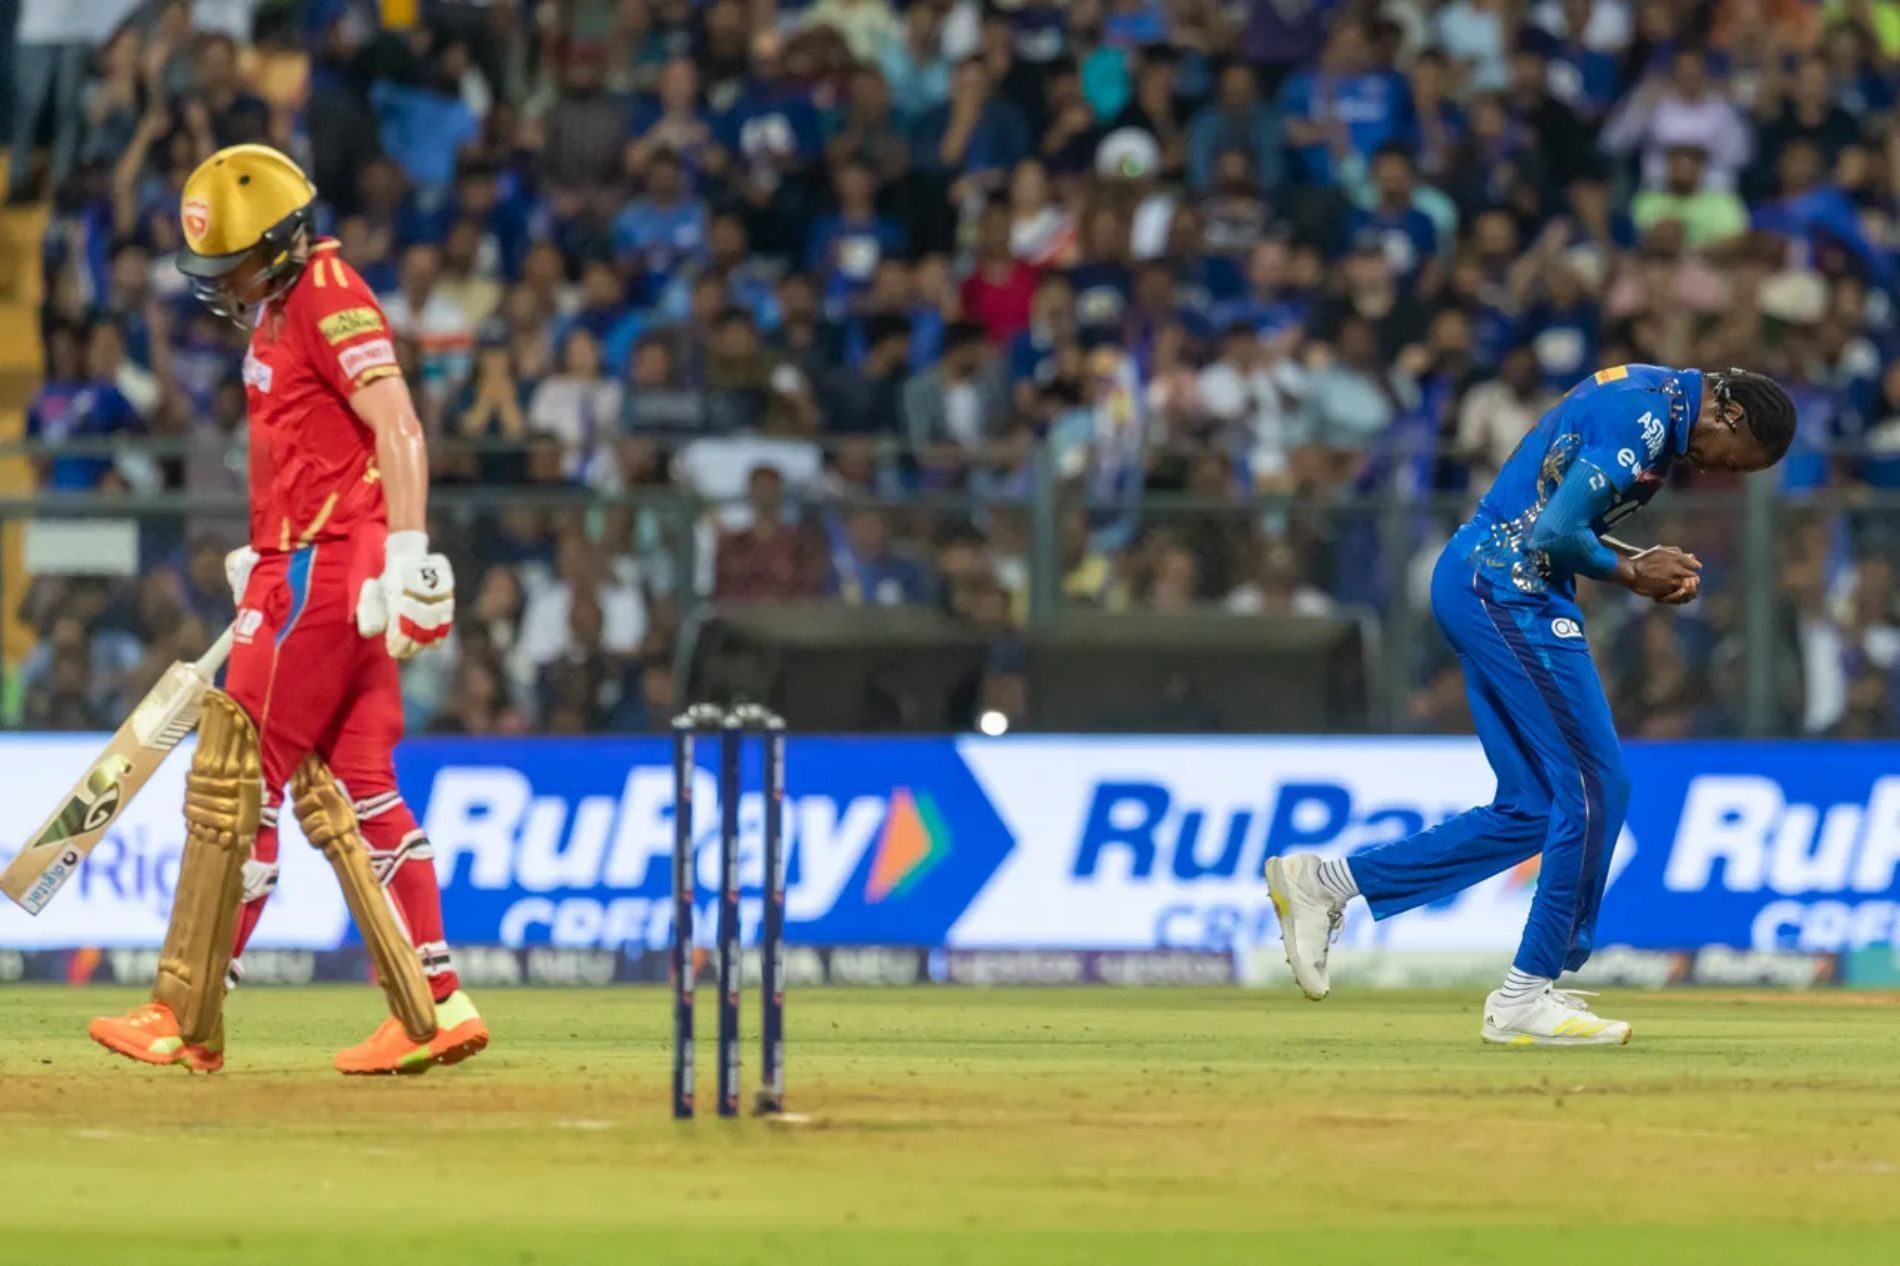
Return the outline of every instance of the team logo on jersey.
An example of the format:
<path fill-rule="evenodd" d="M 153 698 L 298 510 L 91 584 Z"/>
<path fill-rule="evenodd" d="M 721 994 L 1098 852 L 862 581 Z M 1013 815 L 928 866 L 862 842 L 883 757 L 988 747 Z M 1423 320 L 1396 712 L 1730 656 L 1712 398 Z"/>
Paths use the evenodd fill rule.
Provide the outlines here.
<path fill-rule="evenodd" d="M 273 374 L 272 367 L 257 359 L 253 352 L 247 351 L 242 368 L 242 380 L 247 387 L 252 387 L 265 394 L 269 394 L 272 388 Z"/>
<path fill-rule="evenodd" d="M 1666 430 L 1664 422 L 1656 417 L 1653 412 L 1646 412 L 1639 421 L 1642 431 L 1643 442 L 1651 461 L 1661 453 Z"/>
<path fill-rule="evenodd" d="M 383 318 L 376 309 L 364 306 L 342 310 L 319 320 L 318 329 L 329 344 L 335 345 L 358 335 L 384 329 Z"/>
<path fill-rule="evenodd" d="M 210 209 L 208 203 L 200 199 L 190 199 L 183 202 L 181 208 L 181 222 L 187 238 L 194 246 L 201 242 L 207 234 L 210 226 Z"/>
<path fill-rule="evenodd" d="M 1583 635 L 1582 626 L 1576 621 L 1562 616 L 1551 621 L 1550 629 L 1554 636 L 1563 639 L 1581 639 Z"/>
<path fill-rule="evenodd" d="M 389 339 L 376 339 L 358 346 L 343 350 L 338 356 L 338 362 L 346 377 L 353 380 L 373 369 L 394 367 L 397 362 L 393 346 Z"/>

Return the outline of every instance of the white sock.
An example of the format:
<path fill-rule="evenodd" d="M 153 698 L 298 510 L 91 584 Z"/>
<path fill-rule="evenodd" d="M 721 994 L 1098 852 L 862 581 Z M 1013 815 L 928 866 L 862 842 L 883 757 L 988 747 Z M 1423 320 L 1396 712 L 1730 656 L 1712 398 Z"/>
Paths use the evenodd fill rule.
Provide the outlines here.
<path fill-rule="evenodd" d="M 1551 979 L 1525 973 L 1513 967 L 1508 972 L 1500 992 L 1501 996 L 1508 1001 L 1516 1001 L 1521 1000 L 1539 992 L 1553 983 Z"/>
<path fill-rule="evenodd" d="M 1329 893 L 1343 902 L 1360 894 L 1360 890 L 1352 874 L 1348 861 L 1342 858 L 1321 860 L 1318 864 L 1317 873 L 1320 884 Z"/>

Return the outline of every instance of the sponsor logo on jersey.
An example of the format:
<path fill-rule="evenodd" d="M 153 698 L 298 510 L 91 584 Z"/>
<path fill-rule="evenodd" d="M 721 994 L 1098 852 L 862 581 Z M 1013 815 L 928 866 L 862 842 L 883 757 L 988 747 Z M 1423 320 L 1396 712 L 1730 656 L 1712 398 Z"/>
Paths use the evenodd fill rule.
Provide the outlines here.
<path fill-rule="evenodd" d="M 1584 636 L 1582 628 L 1579 623 L 1569 618 L 1559 617 L 1551 621 L 1551 631 L 1556 637 L 1566 639 L 1580 639 Z"/>
<path fill-rule="evenodd" d="M 347 377 L 353 380 L 373 369 L 396 366 L 396 357 L 392 343 L 387 339 L 377 339 L 367 343 L 343 350 L 338 356 L 338 363 Z"/>
<path fill-rule="evenodd" d="M 233 625 L 234 641 L 241 644 L 250 644 L 263 624 L 263 611 L 251 608 L 242 608 L 237 613 Z"/>
<path fill-rule="evenodd" d="M 1653 461 L 1661 452 L 1665 435 L 1665 424 L 1652 412 L 1645 412 L 1639 421 L 1642 431 L 1642 439 L 1649 458 Z"/>
<path fill-rule="evenodd" d="M 272 367 L 256 358 L 254 352 L 247 351 L 242 368 L 242 380 L 247 387 L 252 387 L 267 395 L 272 390 L 273 373 Z"/>
<path fill-rule="evenodd" d="M 1618 451 L 1617 462 L 1633 472 L 1637 471 L 1639 467 L 1639 461 L 1633 449 L 1623 448 Z"/>
<path fill-rule="evenodd" d="M 381 330 L 385 327 L 382 316 L 375 308 L 361 306 L 336 312 L 319 320 L 318 329 L 329 344 L 335 345 L 362 334 Z"/>
<path fill-rule="evenodd" d="M 194 246 L 203 241 L 209 230 L 210 224 L 210 208 L 207 202 L 201 199 L 188 199 L 181 204 L 181 222 L 188 240 Z"/>

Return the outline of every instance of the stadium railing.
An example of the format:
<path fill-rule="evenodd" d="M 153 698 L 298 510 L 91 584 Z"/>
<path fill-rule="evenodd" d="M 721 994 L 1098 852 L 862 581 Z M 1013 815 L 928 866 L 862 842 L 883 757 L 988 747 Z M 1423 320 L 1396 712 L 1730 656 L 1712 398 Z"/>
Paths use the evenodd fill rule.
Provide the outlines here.
<path fill-rule="evenodd" d="M 690 457 L 678 451 L 666 483 L 590 486 L 573 481 L 543 439 L 524 444 L 449 440 L 435 446 L 431 526 L 459 563 L 462 609 L 473 610 L 491 568 L 504 565 L 530 586 L 559 579 L 565 568 L 638 589 L 647 627 L 682 631 L 649 638 L 642 654 L 669 656 L 678 691 L 693 678 L 697 632 L 749 582 L 742 569 L 720 572 L 720 536 L 748 522 L 746 477 L 757 464 L 785 470 L 783 505 L 800 538 L 804 583 L 768 596 L 873 608 L 892 603 L 936 609 L 990 638 L 989 668 L 1005 678 L 1074 659 L 1066 636 L 1087 622 L 1098 652 L 1119 620 L 1131 645 L 1147 638 L 1155 658 L 1188 662 L 1211 651 L 1146 619 L 1157 612 L 1234 622 L 1236 635 L 1266 620 L 1354 625 L 1351 671 L 1317 651 L 1313 671 L 1361 677 L 1363 707 L 1329 704 L 1338 728 L 1409 732 L 1457 725 L 1449 653 L 1430 623 L 1427 578 L 1439 545 L 1471 509 L 1471 494 L 1340 491 L 1325 500 L 1247 492 L 1228 474 L 1213 493 L 1128 488 L 1088 472 L 1066 479 L 1046 449 L 951 461 L 891 444 L 750 444 Z M 1696 551 L 1709 567 L 1706 597 L 1673 635 L 1699 682 L 1690 696 L 1643 698 L 1652 661 L 1670 647 L 1620 595 L 1585 595 L 1598 657 L 1642 668 L 1610 683 L 1641 716 L 1698 710 L 1698 724 L 1750 735 L 1799 732 L 1784 632 L 1796 607 L 1812 618 L 1853 602 L 1849 578 L 1860 559 L 1891 558 L 1900 539 L 1900 494 L 1859 488 L 1793 495 L 1760 478 L 1728 491 L 1674 491 L 1621 532 L 1637 544 L 1666 540 Z M 214 579 L 209 556 L 242 541 L 247 505 L 232 461 L 210 491 L 64 492 L 0 498 L 0 607 L 8 631 L 0 719 L 21 723 L 23 662 L 57 617 L 35 581 L 82 582 L 125 604 L 140 577 L 168 567 Z M 165 438 L 8 445 L 5 453 L 39 462 L 99 458 L 148 486 L 189 480 L 207 455 L 202 441 Z M 1064 729 L 1062 709 L 1024 707 L 1025 717 Z M 1298 654 L 1268 636 L 1260 639 L 1263 656 Z M 481 482 L 498 471 L 524 482 L 502 488 Z M 865 558 L 881 539 L 890 561 Z M 1102 671 L 1128 671 L 1126 653 Z"/>

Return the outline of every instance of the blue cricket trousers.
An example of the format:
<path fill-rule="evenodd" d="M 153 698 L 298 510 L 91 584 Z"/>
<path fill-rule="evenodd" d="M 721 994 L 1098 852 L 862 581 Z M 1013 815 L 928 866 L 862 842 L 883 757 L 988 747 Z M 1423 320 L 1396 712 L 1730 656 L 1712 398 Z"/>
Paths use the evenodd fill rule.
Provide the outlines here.
<path fill-rule="evenodd" d="M 1433 615 L 1460 658 L 1477 733 L 1498 781 L 1495 800 L 1402 840 L 1355 854 L 1350 869 L 1377 919 L 1454 894 L 1542 852 L 1541 870 L 1529 918 L 1514 964 L 1520 971 L 1550 979 L 1588 960 L 1612 852 L 1626 813 L 1629 783 L 1606 698 L 1582 633 L 1580 612 L 1565 596 L 1522 594 L 1495 586 L 1466 562 L 1467 546 L 1456 536 L 1437 562 L 1431 588 Z"/>

